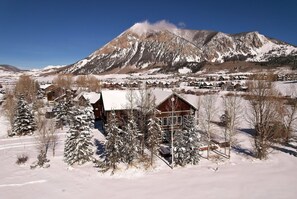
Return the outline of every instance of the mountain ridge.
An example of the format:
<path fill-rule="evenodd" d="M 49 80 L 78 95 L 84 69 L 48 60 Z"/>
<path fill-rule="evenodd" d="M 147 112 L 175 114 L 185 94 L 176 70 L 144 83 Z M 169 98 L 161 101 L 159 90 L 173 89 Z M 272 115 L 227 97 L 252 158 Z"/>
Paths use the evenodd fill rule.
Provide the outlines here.
<path fill-rule="evenodd" d="M 87 74 L 91 73 L 98 74 L 117 69 L 120 71 L 125 68 L 135 69 L 133 70 L 156 68 L 154 67 L 165 68 L 181 65 L 188 63 L 200 63 L 204 62 L 221 63 L 230 60 L 238 60 L 252 62 L 266 62 L 273 58 L 290 55 L 297 55 L 297 47 L 276 39 L 272 39 L 263 35 L 256 31 L 230 34 L 217 31 L 181 29 L 169 25 L 165 26 L 161 24 L 153 25 L 146 23 L 137 23 L 125 31 L 102 47 L 90 54 L 88 57 L 68 66 L 63 72 L 66 73 L 83 74 Z"/>

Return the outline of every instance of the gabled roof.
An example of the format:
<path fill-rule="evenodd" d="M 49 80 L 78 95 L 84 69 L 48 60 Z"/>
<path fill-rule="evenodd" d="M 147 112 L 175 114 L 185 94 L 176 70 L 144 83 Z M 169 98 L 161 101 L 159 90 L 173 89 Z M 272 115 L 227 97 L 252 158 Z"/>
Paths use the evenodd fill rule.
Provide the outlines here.
<path fill-rule="evenodd" d="M 129 102 L 128 98 L 130 91 L 128 90 L 105 90 L 101 92 L 102 96 L 103 104 L 105 112 L 106 111 L 117 110 L 126 110 L 129 106 Z M 169 98 L 174 94 L 188 103 L 194 108 L 197 109 L 198 101 L 198 97 L 194 95 L 179 95 L 171 91 L 158 89 L 154 89 L 153 88 L 152 93 L 155 97 L 156 101 L 156 106 L 158 106 L 168 99 Z M 136 106 L 132 108 L 137 109 L 137 102 L 140 98 L 140 91 L 138 90 L 134 90 L 133 89 L 132 94 L 134 97 L 133 101 L 134 99 L 133 105 Z"/>
<path fill-rule="evenodd" d="M 40 87 L 42 89 L 47 89 L 49 87 L 53 85 L 54 84 L 41 84 Z"/>
<path fill-rule="evenodd" d="M 82 92 L 74 98 L 74 101 L 77 101 L 81 98 L 79 97 L 84 97 L 84 99 L 89 100 L 91 104 L 94 104 L 100 99 L 101 95 L 100 93 L 92 92 Z"/>
<path fill-rule="evenodd" d="M 104 109 L 105 111 L 118 110 L 126 110 L 129 106 L 128 98 L 129 94 L 129 91 L 127 90 L 104 90 L 101 92 L 102 96 L 103 103 Z M 136 96 L 135 97 L 134 100 L 133 105 L 136 106 L 136 99 L 139 95 L 139 91 L 135 91 L 132 91 L 132 95 Z M 134 107 L 135 109 L 137 108 L 135 107 Z"/>
<path fill-rule="evenodd" d="M 198 102 L 199 99 L 198 96 L 190 94 L 185 94 L 183 95 L 178 95 L 180 98 L 184 100 L 188 103 L 194 108 L 197 110 L 198 108 L 199 103 Z"/>
<path fill-rule="evenodd" d="M 184 94 L 180 94 L 174 93 L 169 91 L 168 93 L 168 90 L 167 93 L 163 93 L 163 97 L 162 95 L 158 95 L 160 96 L 159 99 L 160 100 L 158 103 L 156 99 L 156 105 L 158 106 L 168 99 L 172 97 L 174 95 L 183 100 L 189 104 L 195 109 L 198 109 L 198 97 L 196 95 Z M 160 93 L 156 93 L 155 96 L 156 96 Z M 162 92 L 166 92 L 166 91 L 162 91 Z"/>
<path fill-rule="evenodd" d="M 154 89 L 153 88 L 152 93 L 155 97 L 156 99 L 156 106 L 160 105 L 162 103 L 172 95 L 174 93 L 171 91 L 164 90 L 158 89 Z"/>

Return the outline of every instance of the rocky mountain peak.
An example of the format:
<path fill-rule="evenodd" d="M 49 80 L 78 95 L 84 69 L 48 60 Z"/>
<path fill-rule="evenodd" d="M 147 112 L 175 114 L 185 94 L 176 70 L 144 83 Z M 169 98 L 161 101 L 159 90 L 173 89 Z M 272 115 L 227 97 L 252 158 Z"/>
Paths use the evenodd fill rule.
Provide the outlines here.
<path fill-rule="evenodd" d="M 287 55 L 292 54 L 297 55 L 297 48 L 280 41 L 268 38 L 256 31 L 236 34 L 229 34 L 221 32 L 204 30 L 190 30 L 177 28 L 175 25 L 162 21 L 152 24 L 146 21 L 141 23 L 137 23 L 101 48 L 96 51 L 86 58 L 68 67 L 65 72 L 68 73 L 100 73 L 108 71 L 119 72 L 125 73 L 141 69 L 156 67 L 167 68 L 165 67 L 177 68 L 182 65 L 183 66 L 188 63 L 213 62 L 223 62 L 227 60 L 256 61 L 266 61 L 272 57 Z"/>

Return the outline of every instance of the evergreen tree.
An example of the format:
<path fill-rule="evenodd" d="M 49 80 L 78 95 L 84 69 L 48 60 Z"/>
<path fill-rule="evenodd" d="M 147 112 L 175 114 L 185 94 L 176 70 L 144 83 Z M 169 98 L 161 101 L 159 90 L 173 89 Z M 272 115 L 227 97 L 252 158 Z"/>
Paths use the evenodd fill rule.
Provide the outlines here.
<path fill-rule="evenodd" d="M 67 138 L 65 142 L 64 155 L 65 161 L 70 165 L 72 165 L 76 163 L 80 165 L 92 160 L 93 151 L 92 147 L 93 145 L 91 139 L 92 139 L 90 126 L 90 120 L 88 119 L 87 112 L 86 110 L 74 110 L 73 113 L 74 113 L 71 125 L 69 130 L 67 133 Z"/>
<path fill-rule="evenodd" d="M 153 154 L 156 153 L 160 146 L 160 144 L 162 140 L 162 133 L 163 135 L 162 129 L 160 125 L 160 119 L 156 117 L 156 113 L 157 111 L 155 107 L 148 121 L 148 130 L 146 142 L 147 146 L 151 153 L 151 165 L 153 165 Z"/>
<path fill-rule="evenodd" d="M 87 120 L 88 120 L 90 124 L 90 128 L 94 128 L 95 117 L 93 109 L 93 107 L 90 102 L 88 99 L 85 107 L 85 115 L 87 116 Z"/>
<path fill-rule="evenodd" d="M 129 120 L 125 129 L 125 132 L 123 132 L 123 147 L 122 151 L 123 155 L 123 161 L 129 164 L 131 164 L 133 160 L 137 157 L 140 151 L 140 143 L 138 139 L 139 135 L 139 131 L 135 120 L 133 115 L 132 110 L 129 117 Z"/>
<path fill-rule="evenodd" d="M 108 124 L 106 130 L 107 134 L 106 139 L 107 140 L 105 144 L 105 156 L 106 154 L 105 162 L 106 166 L 113 169 L 113 171 L 115 170 L 117 165 L 122 159 L 122 152 L 123 146 L 122 135 L 122 130 L 118 128 L 118 121 L 117 119 L 114 111 L 112 111 L 111 114 L 110 122 Z"/>
<path fill-rule="evenodd" d="M 73 115 L 71 111 L 73 106 L 73 102 L 70 100 L 66 101 L 59 101 L 57 105 L 54 107 L 53 111 L 55 114 L 57 121 L 58 126 L 62 127 L 66 125 L 70 125 L 71 121 Z"/>
<path fill-rule="evenodd" d="M 33 133 L 36 129 L 36 125 L 33 114 L 31 109 L 28 105 L 23 96 L 22 96 L 20 97 L 19 97 L 15 110 L 14 120 L 13 124 L 12 133 L 8 136 L 12 136 L 16 135 L 20 136 L 24 135 L 33 134 Z"/>
<path fill-rule="evenodd" d="M 176 132 L 175 131 L 174 140 L 174 161 L 176 165 L 185 166 L 187 164 L 186 161 L 186 147 L 187 143 L 185 141 L 185 131 L 180 130 Z"/>
<path fill-rule="evenodd" d="M 176 133 L 175 136 L 174 151 L 174 155 L 175 163 L 179 165 L 184 166 L 187 164 L 197 164 L 199 161 L 199 157 L 200 135 L 197 126 L 195 122 L 195 119 L 194 115 L 189 115 L 188 119 L 185 119 L 184 124 L 184 128 L 183 130 Z"/>

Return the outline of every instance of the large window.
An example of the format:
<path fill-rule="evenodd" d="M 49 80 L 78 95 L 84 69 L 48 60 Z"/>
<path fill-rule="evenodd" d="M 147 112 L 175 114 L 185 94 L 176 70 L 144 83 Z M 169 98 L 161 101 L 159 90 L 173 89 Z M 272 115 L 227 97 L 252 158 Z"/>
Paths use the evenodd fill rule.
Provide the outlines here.
<path fill-rule="evenodd" d="M 163 117 L 162 120 L 162 125 L 165 126 L 169 126 L 173 124 L 174 125 L 182 125 L 183 123 L 183 121 L 182 116 L 175 116 L 171 117 Z"/>

